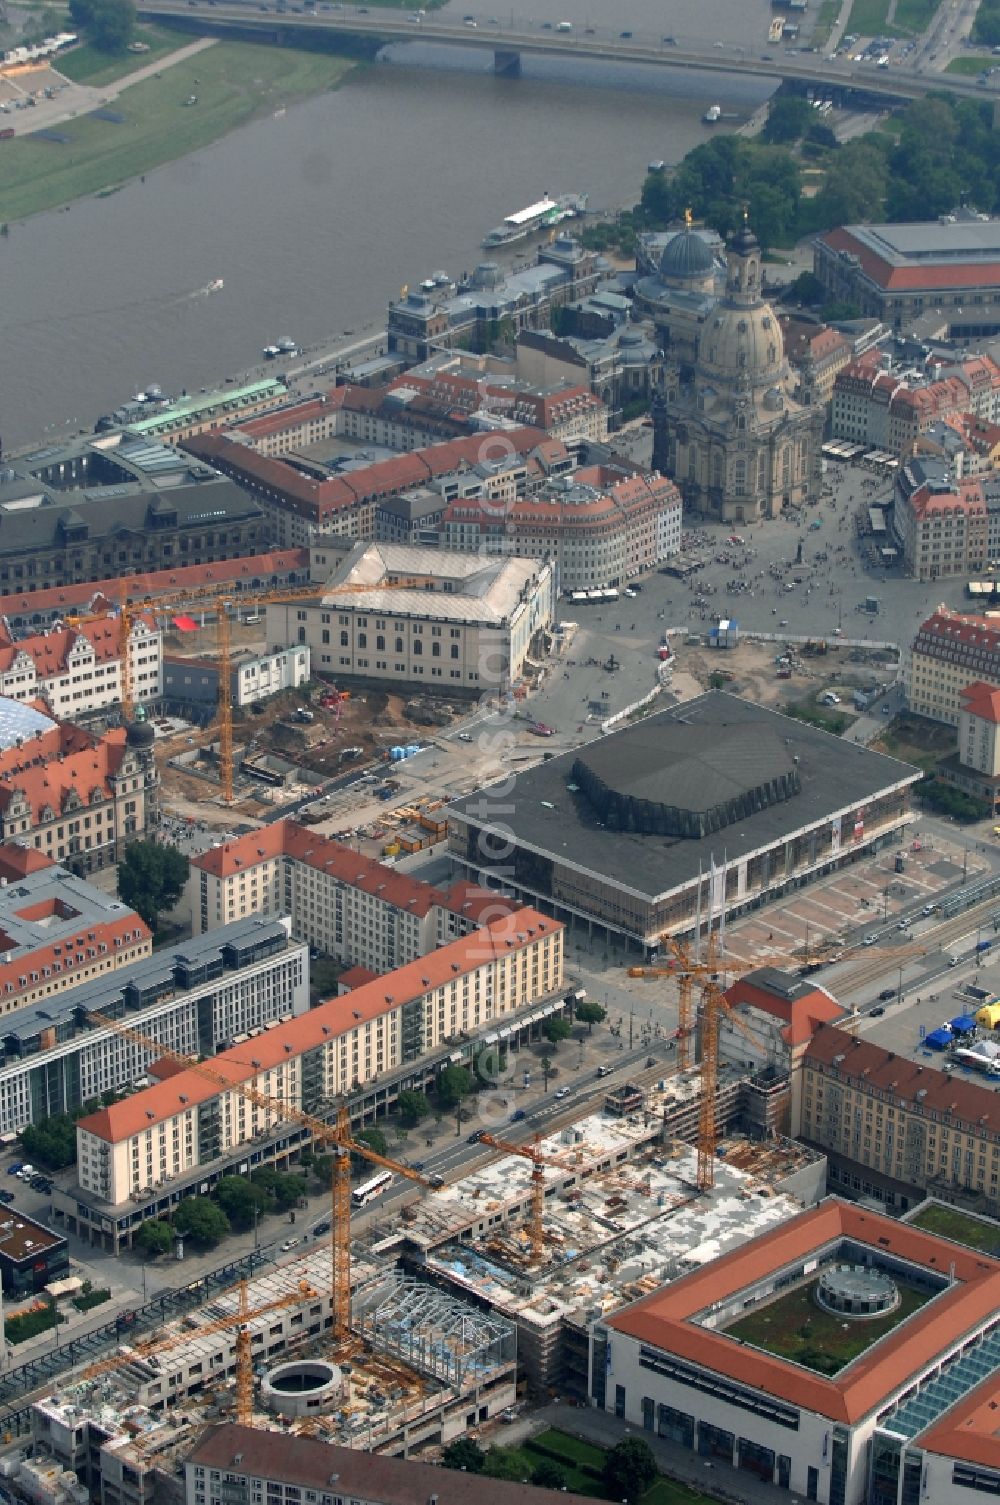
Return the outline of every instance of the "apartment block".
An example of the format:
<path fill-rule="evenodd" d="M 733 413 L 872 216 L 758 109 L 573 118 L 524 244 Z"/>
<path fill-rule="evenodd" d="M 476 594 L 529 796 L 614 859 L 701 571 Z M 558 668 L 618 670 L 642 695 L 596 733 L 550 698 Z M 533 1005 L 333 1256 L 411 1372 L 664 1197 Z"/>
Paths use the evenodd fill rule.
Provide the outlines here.
<path fill-rule="evenodd" d="M 321 1111 L 326 1103 L 453 1040 L 507 1017 L 536 999 L 557 991 L 563 983 L 563 924 L 526 907 L 414 961 L 259 1035 L 254 1041 L 218 1054 L 212 1069 L 236 1083 L 248 1083 L 265 1096 L 312 1112 Z M 117 1206 L 166 1175 L 177 1175 L 216 1159 L 268 1132 L 283 1121 L 280 1110 L 263 1107 L 193 1071 L 180 1071 L 123 1101 L 83 1118 L 77 1126 L 79 1179 L 82 1190 Z"/>
<path fill-rule="evenodd" d="M 308 1009 L 308 947 L 290 940 L 287 921 L 246 920 L 109 972 L 111 949 L 90 924 L 83 948 L 64 949 L 63 966 L 72 961 L 76 986 L 9 1013 L 3 1020 L 0 1066 L 0 1133 L 11 1133 L 51 1115 L 70 1113 L 101 1094 L 143 1087 L 156 1052 L 124 1038 L 92 1018 L 97 1014 L 126 1022 L 164 1047 L 190 1056 L 210 1055 L 250 1031 L 259 1032 Z M 148 946 L 148 932 L 137 917 L 132 922 L 131 944 Z"/>
<path fill-rule="evenodd" d="M 908 703 L 913 712 L 955 727 L 959 726 L 963 692 L 974 682 L 983 682 L 992 687 L 1000 687 L 1000 628 L 990 618 L 962 616 L 941 605 L 919 628 L 911 650 L 907 681 Z"/>
<path fill-rule="evenodd" d="M 928 1194 L 974 1206 L 995 1217 L 1000 1209 L 1000 1109 L 994 1089 L 917 1062 L 860 1039 L 833 1025 L 819 1028 L 804 1055 L 793 1106 L 793 1131 L 828 1154 L 831 1188 L 877 1196 L 896 1212 L 906 1210 Z"/>
<path fill-rule="evenodd" d="M 289 916 L 292 934 L 333 959 L 380 973 L 409 962 L 519 907 L 516 902 L 463 881 L 441 890 L 354 851 L 351 847 L 286 819 L 216 847 L 191 860 L 188 890 L 195 935 L 248 916 Z"/>
<path fill-rule="evenodd" d="M 10 845 L 0 847 L 0 1014 L 6 1015 L 55 996 L 104 975 L 128 968 L 152 954 L 152 937 L 144 921 L 124 903 L 88 883 L 33 849 Z"/>

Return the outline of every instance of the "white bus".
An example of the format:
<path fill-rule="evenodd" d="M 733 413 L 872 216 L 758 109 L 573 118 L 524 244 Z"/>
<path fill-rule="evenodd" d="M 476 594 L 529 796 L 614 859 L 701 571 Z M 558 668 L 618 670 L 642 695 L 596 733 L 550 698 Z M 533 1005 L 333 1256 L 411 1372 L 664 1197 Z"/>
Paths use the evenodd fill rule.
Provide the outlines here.
<path fill-rule="evenodd" d="M 357 1186 L 352 1193 L 352 1205 L 356 1207 L 363 1207 L 387 1190 L 394 1181 L 394 1174 L 387 1170 L 382 1170 Z"/>

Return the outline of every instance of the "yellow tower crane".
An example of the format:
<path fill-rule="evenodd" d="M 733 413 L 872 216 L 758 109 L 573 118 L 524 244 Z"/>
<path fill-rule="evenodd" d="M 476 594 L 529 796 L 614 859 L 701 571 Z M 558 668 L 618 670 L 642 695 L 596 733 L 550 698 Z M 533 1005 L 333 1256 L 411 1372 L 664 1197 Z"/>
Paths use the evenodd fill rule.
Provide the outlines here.
<path fill-rule="evenodd" d="M 137 613 L 155 617 L 186 607 L 209 603 L 214 607 L 218 661 L 219 769 L 224 802 L 233 802 L 233 734 L 231 672 L 231 610 L 241 604 L 256 606 L 312 600 L 329 596 L 335 601 L 342 596 L 387 591 L 427 589 L 428 577 L 415 576 L 375 584 L 305 585 L 262 590 L 221 589 L 217 586 L 135 600 L 127 595 L 128 579 L 123 580 L 119 611 L 119 640 L 126 644 L 130 641 L 133 621 Z M 133 698 L 130 681 L 126 690 L 126 669 L 128 654 L 123 652 L 123 711 L 127 717 L 132 713 Z"/>
<path fill-rule="evenodd" d="M 240 1425 L 252 1426 L 253 1373 L 251 1340 L 248 1323 L 255 1318 L 319 1298 L 319 1293 L 306 1281 L 300 1281 L 295 1291 L 255 1308 L 248 1306 L 248 1281 L 242 1277 L 237 1286 L 239 1303 L 237 1312 L 163 1338 L 155 1338 L 129 1346 L 137 1357 L 145 1359 L 160 1355 L 195 1339 L 236 1328 L 236 1419 Z M 119 1353 L 112 1357 L 91 1364 L 82 1373 L 81 1379 L 94 1378 L 121 1367 L 122 1360 Z"/>
<path fill-rule="evenodd" d="M 544 1255 L 544 1166 L 554 1166 L 566 1169 L 578 1168 L 557 1157 L 544 1154 L 540 1149 L 541 1135 L 536 1133 L 532 1143 L 517 1143 L 508 1141 L 483 1132 L 479 1137 L 479 1142 L 531 1161 L 531 1207 L 529 1223 L 532 1263 L 540 1263 Z"/>
<path fill-rule="evenodd" d="M 424 1187 L 435 1189 L 442 1184 L 440 1178 L 427 1176 L 374 1150 L 352 1135 L 348 1108 L 344 1102 L 338 1102 L 334 1124 L 330 1124 L 292 1104 L 261 1091 L 251 1081 L 235 1081 L 210 1065 L 175 1052 L 130 1026 L 95 1011 L 89 1018 L 95 1025 L 107 1028 L 152 1053 L 155 1058 L 167 1059 L 215 1084 L 221 1091 L 234 1093 L 277 1117 L 307 1128 L 317 1142 L 330 1145 L 334 1150 L 331 1193 L 331 1298 L 334 1340 L 341 1341 L 348 1335 L 351 1317 L 350 1249 L 351 1234 L 350 1157 L 352 1153 Z M 252 1059 L 246 1064 L 255 1073 L 263 1068 Z"/>

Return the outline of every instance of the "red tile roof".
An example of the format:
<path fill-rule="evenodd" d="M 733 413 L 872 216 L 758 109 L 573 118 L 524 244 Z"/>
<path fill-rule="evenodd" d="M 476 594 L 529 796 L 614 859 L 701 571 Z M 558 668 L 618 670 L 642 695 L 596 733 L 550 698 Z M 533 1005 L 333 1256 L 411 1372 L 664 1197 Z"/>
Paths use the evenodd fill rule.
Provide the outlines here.
<path fill-rule="evenodd" d="M 784 996 L 767 985 L 767 972 L 749 973 L 734 983 L 726 992 L 726 997 L 731 1006 L 746 1005 L 768 1013 L 784 1022 L 782 1037 L 789 1046 L 796 1046 L 804 1043 L 812 1038 L 820 1024 L 844 1018 L 848 1012 L 822 987 L 794 988 L 794 979 L 787 977 L 787 983 L 792 984 L 791 991 L 799 996 Z"/>
<path fill-rule="evenodd" d="M 833 1025 L 825 1025 L 818 1031 L 803 1057 L 804 1067 L 820 1067 L 846 1081 L 863 1083 L 866 1090 L 874 1089 L 889 1093 L 899 1104 L 919 1104 L 925 1113 L 935 1112 L 954 1126 L 966 1122 L 978 1136 L 985 1132 L 1000 1133 L 1000 1099 L 994 1090 L 961 1076 L 921 1064 L 852 1035 Z"/>
<path fill-rule="evenodd" d="M 328 1040 L 385 1014 L 500 956 L 519 952 L 545 935 L 556 935 L 564 929 L 562 923 L 525 906 L 514 913 L 432 952 L 342 996 L 330 1000 L 242 1044 L 213 1056 L 206 1067 L 227 1083 L 244 1083 L 293 1056 L 321 1046 Z M 155 1123 L 166 1120 L 188 1107 L 210 1099 L 220 1091 L 220 1085 L 194 1070 L 182 1068 L 163 1081 L 80 1120 L 78 1127 L 107 1142 L 119 1143 Z"/>
<path fill-rule="evenodd" d="M 55 865 L 53 859 L 32 847 L 24 847 L 12 842 L 0 844 L 0 876 L 11 883 L 32 873 Z"/>
<path fill-rule="evenodd" d="M 137 914 L 129 912 L 110 921 L 87 924 L 73 936 L 30 949 L 23 947 L 11 961 L 0 960 L 0 1002 L 9 1009 L 20 994 L 32 992 L 44 984 L 48 975 L 55 982 L 74 977 L 85 968 L 110 957 L 115 953 L 151 941 L 151 932 Z M 30 914 L 22 911 L 21 918 L 30 919 Z"/>
<path fill-rule="evenodd" d="M 357 987 L 367 984 L 377 979 L 379 973 L 360 965 L 356 965 L 347 969 L 338 976 L 337 981 L 338 992 L 342 994 L 350 991 Z"/>
<path fill-rule="evenodd" d="M 994 1373 L 919 1437 L 919 1446 L 924 1451 L 998 1470 L 1000 1466 L 1000 1400 L 998 1378 Z"/>
<path fill-rule="evenodd" d="M 894 266 L 851 233 L 849 229 L 841 227 L 825 233 L 818 239 L 835 251 L 845 251 L 858 257 L 863 273 L 881 289 L 894 292 L 913 291 L 957 290 L 967 288 L 971 291 L 1000 283 L 1000 262 L 969 261 L 965 263 L 923 258 L 919 265 Z"/>
<path fill-rule="evenodd" d="M 126 577 L 129 595 L 137 599 L 213 584 L 229 586 L 260 580 L 268 585 L 275 576 L 281 584 L 287 573 L 308 574 L 310 552 L 306 549 L 290 549 L 201 565 L 191 565 Z M 83 583 L 42 590 L 11 593 L 0 597 L 0 616 L 55 613 L 66 614 L 89 610 L 95 601 L 100 604 L 94 609 L 115 609 L 116 597 L 122 581 Z"/>
<path fill-rule="evenodd" d="M 956 1336 L 984 1325 L 1000 1306 L 1000 1262 L 904 1224 L 831 1198 L 770 1232 L 666 1286 L 607 1320 L 606 1326 L 701 1367 L 837 1422 L 854 1423 L 883 1405 L 954 1343 Z M 946 1277 L 954 1266 L 955 1284 L 885 1336 L 832 1379 L 696 1323 L 696 1315 L 786 1266 L 803 1260 L 843 1238 L 901 1257 Z"/>
<path fill-rule="evenodd" d="M 20 748 L 15 746 L 0 751 L 0 811 L 8 808 L 18 790 L 25 795 L 31 808 L 33 826 L 40 823 L 42 810 L 47 806 L 58 813 L 69 790 L 76 790 L 86 805 L 93 790 L 98 789 L 106 800 L 115 795 L 110 780 L 118 772 L 126 751 L 126 732 L 124 728 L 113 728 L 96 739 L 71 723 L 60 723 L 54 728 L 26 741 Z"/>
<path fill-rule="evenodd" d="M 961 691 L 962 709 L 993 724 L 1000 724 L 1000 690 L 982 681 L 976 681 Z"/>
<path fill-rule="evenodd" d="M 450 440 L 374 463 L 362 469 L 321 480 L 309 477 L 285 460 L 262 455 L 225 435 L 209 433 L 187 439 L 181 446 L 237 481 L 295 514 L 317 523 L 443 476 L 482 463 L 505 460 L 513 454 L 525 456 L 544 438 L 538 428 L 520 428 Z"/>
<path fill-rule="evenodd" d="M 951 491 L 943 492 L 926 483 L 914 491 L 908 499 L 911 510 L 918 519 L 925 519 L 935 515 L 961 512 L 968 517 L 987 517 L 986 497 L 981 482 L 974 477 L 953 483 Z"/>
<path fill-rule="evenodd" d="M 84 622 L 77 627 L 59 629 L 26 637 L 6 647 L 0 646 L 0 672 L 7 672 L 22 654 L 33 659 L 36 673 L 40 679 L 46 680 L 67 673 L 70 652 L 81 637 L 86 639 L 93 650 L 95 661 L 100 664 L 117 661 L 120 657 L 118 619 L 110 615 L 99 620 Z M 145 624 L 152 629 L 152 623 Z"/>
<path fill-rule="evenodd" d="M 986 653 L 1000 653 L 1000 628 L 990 619 L 973 615 L 961 616 L 948 610 L 942 606 L 921 624 L 914 647 L 916 651 L 926 651 L 929 646 L 974 648 Z"/>
<path fill-rule="evenodd" d="M 253 869 L 256 865 L 283 857 L 298 861 L 421 918 L 435 905 L 476 921 L 483 912 L 491 918 L 514 912 L 521 907 L 517 901 L 507 899 L 470 882 L 458 881 L 444 891 L 355 851 L 348 845 L 286 818 L 220 845 L 192 858 L 190 866 L 222 880 Z"/>

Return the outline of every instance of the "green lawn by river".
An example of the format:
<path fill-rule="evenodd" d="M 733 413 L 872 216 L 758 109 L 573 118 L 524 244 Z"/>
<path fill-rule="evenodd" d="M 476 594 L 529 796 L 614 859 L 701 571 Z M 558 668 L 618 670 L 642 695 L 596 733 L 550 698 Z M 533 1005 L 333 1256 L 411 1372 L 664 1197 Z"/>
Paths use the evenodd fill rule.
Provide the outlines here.
<path fill-rule="evenodd" d="M 52 127 L 65 141 L 23 137 L 0 144 L 0 223 L 20 219 L 120 185 L 165 162 L 179 159 L 219 138 L 252 117 L 339 84 L 356 63 L 338 56 L 224 41 L 123 91 L 106 108 L 124 117 L 121 124 L 87 115 Z M 184 103 L 196 95 L 196 104 Z"/>

